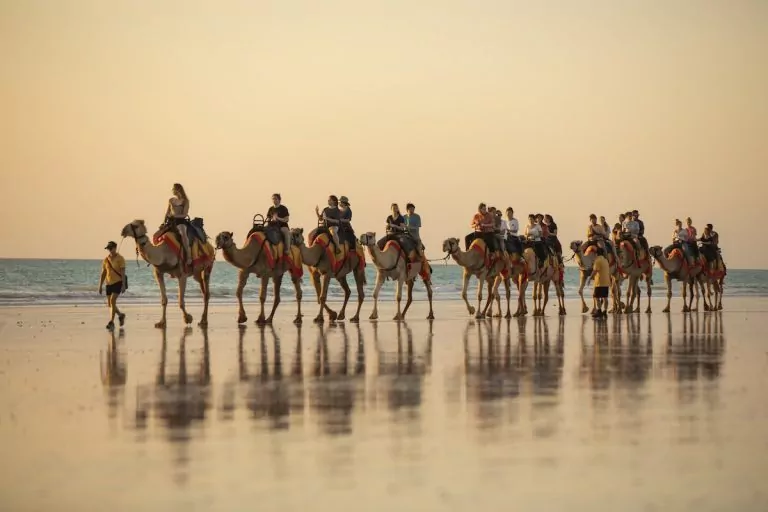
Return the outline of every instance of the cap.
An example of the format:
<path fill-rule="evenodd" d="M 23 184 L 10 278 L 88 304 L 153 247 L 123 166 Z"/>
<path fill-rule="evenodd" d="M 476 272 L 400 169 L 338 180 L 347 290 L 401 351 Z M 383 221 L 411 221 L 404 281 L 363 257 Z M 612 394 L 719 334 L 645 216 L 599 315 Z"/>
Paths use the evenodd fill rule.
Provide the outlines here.
<path fill-rule="evenodd" d="M 347 196 L 342 196 L 339 198 L 339 202 L 342 203 L 349 205 L 349 200 Z"/>
<path fill-rule="evenodd" d="M 116 242 L 112 241 L 109 241 L 105 247 L 106 250 L 113 248 L 113 247 L 116 248 L 117 246 Z"/>
<path fill-rule="evenodd" d="M 713 225 L 711 224 L 706 224 L 706 228 L 711 229 L 713 229 Z"/>

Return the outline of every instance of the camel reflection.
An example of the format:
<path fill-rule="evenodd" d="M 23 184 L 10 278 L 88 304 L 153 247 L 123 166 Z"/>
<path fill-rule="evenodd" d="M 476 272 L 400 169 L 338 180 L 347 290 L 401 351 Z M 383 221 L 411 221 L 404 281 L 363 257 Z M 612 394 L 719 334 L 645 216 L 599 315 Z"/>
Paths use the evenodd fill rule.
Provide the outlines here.
<path fill-rule="evenodd" d="M 322 323 L 316 326 L 318 330 L 317 343 L 314 360 L 314 378 L 311 383 L 309 391 L 310 409 L 316 413 L 323 432 L 330 435 L 347 435 L 352 433 L 352 413 L 357 399 L 363 394 L 366 367 L 363 335 L 358 324 L 353 327 L 357 335 L 355 360 L 351 368 L 349 362 L 349 337 L 345 324 L 339 323 L 327 329 Z M 336 361 L 329 349 L 329 334 L 332 338 L 337 333 L 341 335 L 341 355 Z"/>
<path fill-rule="evenodd" d="M 672 318 L 667 316 L 667 341 L 666 366 L 671 369 L 671 373 L 674 379 L 681 382 L 686 381 L 694 381 L 702 378 L 708 380 L 716 380 L 720 375 L 724 355 L 725 339 L 722 312 L 714 312 L 701 315 L 689 315 L 682 317 L 682 334 L 673 333 Z"/>
<path fill-rule="evenodd" d="M 238 341 L 238 354 L 239 382 L 247 385 L 245 402 L 254 419 L 269 419 L 269 429 L 287 429 L 291 427 L 290 415 L 304 414 L 304 384 L 302 362 L 302 325 L 292 326 L 297 329 L 293 363 L 287 375 L 284 375 L 281 340 L 272 325 L 259 326 L 259 339 L 260 363 L 256 372 L 252 374 L 248 362 L 248 353 L 244 347 L 245 327 L 240 327 Z M 269 345 L 273 346 L 272 363 L 270 366 Z M 224 404 L 231 395 L 225 391 Z"/>
<path fill-rule="evenodd" d="M 426 346 L 421 354 L 414 350 L 414 340 L 413 329 L 405 322 L 399 322 L 395 324 L 387 324 L 386 327 L 393 326 L 396 330 L 396 347 L 393 351 L 388 347 L 389 343 L 380 339 L 379 323 L 372 324 L 374 346 L 377 353 L 378 366 L 377 379 L 377 391 L 382 388 L 386 394 L 387 406 L 392 410 L 397 410 L 405 408 L 415 411 L 422 403 L 422 392 L 425 375 L 430 372 L 432 355 L 433 321 L 429 319 L 426 340 Z M 403 343 L 403 335 L 405 331 L 405 343 Z"/>
<path fill-rule="evenodd" d="M 121 328 L 117 337 L 114 330 L 109 332 L 110 338 L 107 345 L 106 352 L 100 351 L 100 358 L 101 381 L 104 387 L 107 401 L 108 411 L 109 418 L 115 418 L 119 407 L 123 402 L 127 373 L 125 358 L 125 347 L 124 343 L 125 333 Z"/>
<path fill-rule="evenodd" d="M 651 317 L 639 317 L 635 315 L 619 315 L 612 317 L 612 322 L 596 321 L 586 316 L 581 318 L 581 355 L 580 370 L 582 379 L 587 381 L 590 388 L 595 392 L 607 391 L 613 386 L 631 390 L 636 390 L 643 386 L 651 376 L 653 367 L 652 324 Z M 601 393 L 592 393 L 592 399 L 596 406 L 608 404 L 607 396 Z M 644 320 L 648 326 L 643 336 L 641 325 Z M 592 343 L 588 342 L 587 331 L 592 330 Z M 639 395 L 630 392 L 629 397 L 639 399 Z"/>
<path fill-rule="evenodd" d="M 174 372 L 169 367 L 167 333 L 167 329 L 163 328 L 160 360 L 154 385 L 139 385 L 137 391 L 136 427 L 145 430 L 150 411 L 154 411 L 155 416 L 162 422 L 170 441 L 175 442 L 186 442 L 190 440 L 192 427 L 201 426 L 211 402 L 211 384 L 209 343 L 207 328 L 201 328 L 203 339 L 202 356 L 197 369 L 191 373 L 188 372 L 187 353 L 187 338 L 192 331 L 190 327 L 183 329 L 179 344 L 178 370 Z"/>

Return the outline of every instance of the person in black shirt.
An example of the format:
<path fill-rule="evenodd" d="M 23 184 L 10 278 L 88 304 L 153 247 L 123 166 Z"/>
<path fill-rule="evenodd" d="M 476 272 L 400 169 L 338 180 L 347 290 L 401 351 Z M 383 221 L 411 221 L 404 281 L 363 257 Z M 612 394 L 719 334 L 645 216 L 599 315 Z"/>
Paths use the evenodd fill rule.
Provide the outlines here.
<path fill-rule="evenodd" d="M 558 227 L 553 218 L 550 214 L 544 214 L 544 222 L 548 227 L 548 236 L 546 242 L 554 251 L 557 257 L 559 262 L 562 263 L 562 246 L 557 236 L 558 232 Z"/>
<path fill-rule="evenodd" d="M 386 218 L 385 227 L 386 236 L 380 240 L 378 244 L 380 249 L 382 249 L 388 240 L 395 240 L 406 231 L 406 224 L 405 219 L 400 212 L 398 204 L 394 203 L 391 206 L 391 214 Z"/>
<path fill-rule="evenodd" d="M 268 226 L 279 228 L 284 240 L 284 254 L 289 254 L 290 250 L 291 233 L 288 226 L 289 218 L 289 212 L 286 206 L 281 204 L 281 196 L 278 192 L 272 195 L 273 206 L 268 209 L 267 216 L 267 220 Z"/>
<path fill-rule="evenodd" d="M 317 205 L 315 209 L 318 221 L 322 221 L 322 225 L 328 229 L 332 236 L 333 242 L 336 248 L 336 252 L 339 253 L 339 241 L 338 232 L 340 225 L 341 213 L 338 206 L 339 202 L 337 196 L 331 195 L 328 199 L 328 206 L 321 211 Z"/>
<path fill-rule="evenodd" d="M 638 224 L 639 228 L 638 235 L 638 239 L 642 248 L 647 252 L 649 251 L 649 248 L 647 240 L 644 236 L 644 225 L 643 221 L 639 219 L 639 214 L 638 210 L 633 210 L 632 214 L 633 218 Z"/>

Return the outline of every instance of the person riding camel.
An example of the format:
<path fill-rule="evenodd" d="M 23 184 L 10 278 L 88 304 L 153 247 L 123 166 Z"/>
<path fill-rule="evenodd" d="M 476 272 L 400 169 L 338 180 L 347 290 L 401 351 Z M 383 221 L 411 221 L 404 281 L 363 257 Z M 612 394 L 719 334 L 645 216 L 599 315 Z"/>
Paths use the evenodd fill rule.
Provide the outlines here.
<path fill-rule="evenodd" d="M 424 253 L 425 248 L 420 237 L 421 220 L 420 215 L 415 213 L 415 205 L 409 202 L 406 206 L 406 214 L 404 217 L 408 234 L 416 241 L 416 250 L 418 255 L 422 260 L 425 258 Z"/>
<path fill-rule="evenodd" d="M 563 264 L 562 257 L 562 246 L 557 236 L 558 228 L 551 214 L 544 214 L 544 225 L 547 225 L 549 236 L 545 240 L 548 245 L 552 248 L 557 258 L 559 263 Z"/>
<path fill-rule="evenodd" d="M 637 264 L 637 254 L 639 250 L 639 242 L 637 239 L 639 232 L 639 225 L 633 216 L 631 212 L 627 212 L 624 223 L 621 229 L 621 234 L 620 236 L 622 240 L 626 240 L 630 242 L 635 252 L 635 259 Z"/>
<path fill-rule="evenodd" d="M 471 224 L 475 231 L 465 237 L 465 250 L 468 251 L 472 241 L 478 238 L 483 239 L 487 247 L 487 251 L 495 254 L 500 257 L 501 255 L 496 242 L 496 238 L 493 232 L 495 227 L 496 222 L 495 218 L 487 209 L 485 203 L 479 203 L 477 212 L 473 217 Z"/>
<path fill-rule="evenodd" d="M 506 251 L 510 254 L 516 253 L 521 254 L 523 249 L 518 233 L 519 229 L 519 222 L 514 216 L 514 211 L 512 207 L 508 207 L 506 210 L 506 219 L 502 220 L 501 231 Z"/>
<path fill-rule="evenodd" d="M 342 234 L 344 239 L 350 246 L 350 251 L 355 249 L 354 231 L 351 224 L 352 220 L 352 212 L 348 197 L 343 195 L 339 197 L 339 220 L 338 233 Z"/>
<path fill-rule="evenodd" d="M 533 249 L 537 257 L 538 263 L 538 267 L 543 267 L 546 260 L 546 249 L 542 240 L 542 229 L 536 220 L 536 215 L 532 214 L 529 214 L 528 221 L 525 231 L 525 236 L 528 242 L 532 244 Z"/>
<path fill-rule="evenodd" d="M 639 218 L 639 214 L 638 210 L 633 210 L 632 213 L 633 218 L 638 224 L 638 233 L 637 237 L 640 245 L 647 253 L 649 250 L 648 242 L 644 235 L 645 229 L 644 222 Z"/>
<path fill-rule="evenodd" d="M 379 241 L 379 246 L 382 251 L 387 241 L 393 240 L 398 241 L 399 237 L 406 233 L 407 229 L 405 219 L 400 212 L 398 203 L 391 203 L 391 214 L 386 218 L 385 227 L 386 236 Z"/>
<path fill-rule="evenodd" d="M 718 261 L 718 254 L 719 250 L 718 248 L 719 236 L 713 229 L 712 224 L 707 224 L 699 240 L 701 244 L 700 252 L 704 255 L 711 269 L 716 268 Z"/>
<path fill-rule="evenodd" d="M 696 228 L 692 224 L 692 220 L 689 216 L 686 219 L 686 229 L 688 232 L 688 240 L 690 245 L 691 253 L 695 259 L 699 257 L 698 246 L 696 242 L 698 237 Z"/>
<path fill-rule="evenodd" d="M 173 197 L 169 198 L 165 216 L 165 223 L 178 232 L 181 238 L 182 244 L 182 266 L 187 267 L 191 262 L 191 253 L 188 229 L 189 225 L 188 217 L 190 202 L 188 197 L 183 187 L 180 183 L 175 183 L 172 188 Z"/>
<path fill-rule="evenodd" d="M 341 212 L 339 209 L 339 201 L 336 195 L 330 195 L 328 198 L 327 207 L 320 211 L 318 206 L 315 207 L 315 212 L 319 223 L 322 223 L 322 226 L 328 229 L 331 235 L 332 241 L 335 247 L 335 252 L 340 253 L 340 246 L 338 234 L 340 224 Z"/>
<path fill-rule="evenodd" d="M 267 212 L 267 225 L 278 229 L 283 237 L 283 251 L 287 256 L 290 252 L 291 233 L 288 226 L 289 218 L 289 211 L 286 206 L 281 204 L 281 195 L 275 192 L 272 196 L 273 206 L 270 207 Z"/>
<path fill-rule="evenodd" d="M 668 257 L 669 253 L 676 247 L 681 249 L 689 264 L 693 264 L 693 258 L 690 250 L 689 235 L 689 231 L 683 227 L 681 220 L 677 219 L 675 221 L 675 228 L 673 232 L 673 244 L 664 249 L 664 254 Z"/>
<path fill-rule="evenodd" d="M 591 245 L 596 245 L 606 251 L 610 250 L 616 258 L 615 246 L 608 241 L 608 234 L 604 229 L 602 225 L 597 222 L 597 217 L 594 213 L 589 215 L 590 223 L 587 232 L 587 240 L 581 245 L 581 251 L 584 252 Z"/>
<path fill-rule="evenodd" d="M 609 225 L 606 220 L 605 216 L 600 216 L 599 218 L 599 222 L 602 226 L 606 234 L 610 232 L 610 228 Z"/>

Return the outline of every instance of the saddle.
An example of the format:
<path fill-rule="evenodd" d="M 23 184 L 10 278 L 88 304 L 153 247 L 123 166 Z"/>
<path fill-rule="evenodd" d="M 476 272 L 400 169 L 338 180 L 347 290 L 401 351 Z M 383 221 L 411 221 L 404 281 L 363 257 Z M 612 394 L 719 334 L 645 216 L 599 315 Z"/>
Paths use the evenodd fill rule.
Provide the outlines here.
<path fill-rule="evenodd" d="M 191 220 L 185 218 L 183 222 L 175 221 L 171 218 L 166 218 L 158 231 L 155 235 L 156 238 L 160 238 L 163 235 L 169 232 L 174 234 L 178 234 L 178 230 L 176 228 L 178 223 L 184 223 L 187 227 L 187 235 L 189 239 L 190 248 L 196 240 L 202 244 L 207 243 L 208 237 L 204 229 L 204 219 L 200 217 L 197 217 Z"/>
<path fill-rule="evenodd" d="M 264 217 L 260 213 L 253 216 L 253 224 L 245 239 L 249 239 L 253 233 L 259 232 L 264 233 L 265 238 L 271 245 L 276 246 L 283 241 L 283 237 L 279 227 L 275 226 L 271 226 L 267 224 Z"/>

